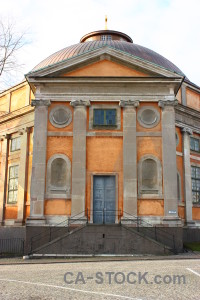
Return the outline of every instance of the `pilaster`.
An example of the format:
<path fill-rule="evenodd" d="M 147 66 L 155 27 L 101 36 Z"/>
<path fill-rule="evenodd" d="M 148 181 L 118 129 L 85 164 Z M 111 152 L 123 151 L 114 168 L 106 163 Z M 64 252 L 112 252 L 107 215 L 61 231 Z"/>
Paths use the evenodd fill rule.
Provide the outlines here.
<path fill-rule="evenodd" d="M 7 171 L 8 165 L 7 167 L 8 161 L 8 145 L 10 137 L 10 135 L 5 135 L 0 138 L 2 145 L 1 150 L 1 158 L 0 183 L 0 225 L 3 225 L 4 219 L 4 212 L 6 199 L 6 195 L 7 177 Z"/>
<path fill-rule="evenodd" d="M 136 131 L 136 109 L 139 105 L 139 101 L 135 100 L 121 100 L 119 104 L 123 109 L 123 203 L 124 217 L 132 218 L 131 215 L 136 217 L 137 213 L 137 154 Z"/>
<path fill-rule="evenodd" d="M 174 107 L 179 103 L 174 97 L 174 100 L 163 101 L 159 101 L 159 105 L 162 109 L 162 148 L 163 172 L 164 194 L 164 219 L 167 223 L 176 219 L 178 220 L 178 210 L 177 187 L 177 176 L 176 155 L 176 151 L 175 128 L 175 111 Z"/>
<path fill-rule="evenodd" d="M 182 128 L 183 138 L 183 150 L 184 154 L 183 158 L 184 168 L 184 187 L 185 207 L 185 218 L 186 222 L 188 225 L 194 223 L 192 220 L 192 192 L 191 173 L 190 154 L 190 135 L 192 135 L 192 131 L 190 128 L 186 127 L 184 128 Z"/>
<path fill-rule="evenodd" d="M 72 173 L 72 186 L 71 213 L 71 217 L 76 216 L 76 218 L 85 217 L 85 205 L 86 183 L 86 133 L 87 111 L 87 106 L 90 106 L 90 101 L 86 100 L 75 100 L 70 103 L 74 108 L 73 117 L 73 150 Z"/>
<path fill-rule="evenodd" d="M 21 143 L 20 158 L 19 169 L 18 188 L 17 202 L 18 204 L 18 213 L 17 220 L 14 222 L 18 224 L 18 225 L 22 225 L 24 221 L 24 214 L 26 185 L 27 167 L 27 153 L 28 149 L 27 148 L 28 144 L 28 140 L 29 128 L 24 129 L 19 132 L 19 133 L 21 136 Z"/>
<path fill-rule="evenodd" d="M 32 100 L 32 106 L 35 106 L 34 134 L 33 151 L 32 171 L 31 184 L 31 191 L 30 212 L 30 216 L 27 220 L 27 225 L 37 225 L 45 223 L 44 210 L 45 188 L 45 183 L 46 161 L 46 155 L 47 133 L 48 107 L 50 105 L 50 101 L 44 100 L 39 100 L 35 99 L 37 100 Z"/>

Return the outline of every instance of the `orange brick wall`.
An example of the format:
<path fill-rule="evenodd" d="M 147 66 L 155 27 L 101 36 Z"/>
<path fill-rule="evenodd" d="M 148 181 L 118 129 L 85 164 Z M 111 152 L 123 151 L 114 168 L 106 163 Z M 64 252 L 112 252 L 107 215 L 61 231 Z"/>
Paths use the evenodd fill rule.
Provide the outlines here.
<path fill-rule="evenodd" d="M 148 200 L 144 199 L 142 200 L 138 200 L 138 215 L 141 216 L 149 216 L 147 215 L 156 216 L 163 216 L 164 214 L 164 201 L 162 200 Z"/>
<path fill-rule="evenodd" d="M 45 215 L 71 215 L 71 202 L 70 200 L 58 199 L 54 200 L 52 199 L 48 199 L 50 200 L 45 200 L 45 207 L 44 211 Z"/>
<path fill-rule="evenodd" d="M 188 106 L 199 111 L 200 111 L 200 93 L 198 93 L 194 91 L 190 90 L 192 89 L 187 88 L 186 90 L 187 106 Z"/>
<path fill-rule="evenodd" d="M 64 76 L 116 76 L 126 76 L 143 77 L 148 76 L 150 75 L 144 73 L 127 67 L 108 60 L 102 60 L 104 61 L 97 62 L 76 70 L 63 75 Z"/>
<path fill-rule="evenodd" d="M 200 220 L 200 207 L 194 207 L 193 206 L 192 211 L 193 220 Z"/>
<path fill-rule="evenodd" d="M 5 219 L 17 219 L 17 215 L 18 209 L 17 205 L 13 205 L 15 206 L 7 206 L 5 210 Z"/>

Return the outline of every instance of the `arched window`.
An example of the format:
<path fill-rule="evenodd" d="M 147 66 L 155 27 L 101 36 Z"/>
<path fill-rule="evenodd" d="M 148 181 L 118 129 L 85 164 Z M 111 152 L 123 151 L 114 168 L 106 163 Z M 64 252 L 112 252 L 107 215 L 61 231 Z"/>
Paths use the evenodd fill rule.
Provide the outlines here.
<path fill-rule="evenodd" d="M 151 155 L 144 155 L 140 160 L 138 164 L 138 196 L 142 198 L 144 194 L 148 195 L 152 194 L 153 195 L 162 196 L 162 169 L 160 161 L 158 158 Z"/>
<path fill-rule="evenodd" d="M 157 171 L 157 165 L 155 160 L 151 159 L 147 159 L 142 162 L 142 189 L 147 191 L 156 190 L 157 188 L 157 180 L 158 176 Z"/>
<path fill-rule="evenodd" d="M 50 158 L 47 164 L 47 173 L 46 194 L 46 198 L 71 198 L 71 162 L 68 157 L 62 154 L 56 154 Z"/>
<path fill-rule="evenodd" d="M 59 190 L 59 189 L 61 190 L 65 188 L 66 187 L 67 177 L 67 165 L 66 161 L 62 158 L 55 158 L 52 163 L 51 166 L 51 185 L 52 189 Z"/>

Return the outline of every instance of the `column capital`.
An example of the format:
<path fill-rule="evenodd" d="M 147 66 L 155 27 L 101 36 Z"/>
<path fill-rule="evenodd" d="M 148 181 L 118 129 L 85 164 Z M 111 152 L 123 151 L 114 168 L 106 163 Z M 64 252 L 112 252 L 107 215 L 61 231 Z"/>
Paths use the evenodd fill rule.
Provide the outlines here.
<path fill-rule="evenodd" d="M 18 134 L 21 135 L 23 135 L 25 133 L 29 133 L 30 131 L 30 127 L 24 127 L 26 128 L 22 128 L 18 130 Z"/>
<path fill-rule="evenodd" d="M 174 98 L 173 100 L 161 100 L 158 102 L 158 106 L 162 108 L 163 109 L 166 107 L 174 107 L 178 105 L 178 100 Z"/>
<path fill-rule="evenodd" d="M 135 108 L 139 106 L 139 100 L 135 100 L 129 99 L 131 100 L 120 100 L 119 105 L 121 107 L 131 107 L 129 106 L 134 107 L 135 107 Z"/>
<path fill-rule="evenodd" d="M 90 106 L 91 104 L 90 105 L 90 100 L 85 100 L 79 99 L 81 100 L 72 100 L 70 103 L 70 104 L 72 107 L 85 106 Z"/>
<path fill-rule="evenodd" d="M 0 137 L 0 141 L 3 141 L 7 139 L 8 141 L 11 137 L 11 134 L 5 134 L 1 136 Z"/>
<path fill-rule="evenodd" d="M 181 132 L 186 133 L 189 135 L 192 135 L 193 133 L 192 129 L 191 129 L 188 127 L 183 127 L 182 129 L 181 127 Z"/>
<path fill-rule="evenodd" d="M 34 107 L 39 106 L 50 106 L 51 102 L 50 100 L 44 100 L 34 99 L 36 100 L 31 100 L 31 106 L 36 106 Z"/>
<path fill-rule="evenodd" d="M 26 129 L 24 128 L 20 129 L 19 129 L 18 133 L 21 137 L 26 131 Z"/>

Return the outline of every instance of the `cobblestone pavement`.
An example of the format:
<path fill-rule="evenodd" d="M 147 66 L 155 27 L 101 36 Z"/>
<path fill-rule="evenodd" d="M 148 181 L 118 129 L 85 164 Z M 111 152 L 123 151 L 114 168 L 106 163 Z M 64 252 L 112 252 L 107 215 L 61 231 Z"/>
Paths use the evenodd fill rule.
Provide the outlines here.
<path fill-rule="evenodd" d="M 96 299 L 98 300 L 107 299 L 111 300 L 116 299 L 152 300 L 150 299 L 170 299 L 180 300 L 189 299 L 200 300 L 200 259 L 187 259 L 175 260 L 144 260 L 138 261 L 134 260 L 112 261 L 74 262 L 40 263 L 14 264 L 0 264 L 0 299 L 7 300 L 17 299 L 44 300 L 54 299 L 58 300 L 63 299 L 79 299 L 83 300 L 87 299 L 91 300 Z"/>

